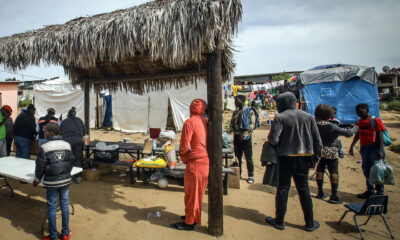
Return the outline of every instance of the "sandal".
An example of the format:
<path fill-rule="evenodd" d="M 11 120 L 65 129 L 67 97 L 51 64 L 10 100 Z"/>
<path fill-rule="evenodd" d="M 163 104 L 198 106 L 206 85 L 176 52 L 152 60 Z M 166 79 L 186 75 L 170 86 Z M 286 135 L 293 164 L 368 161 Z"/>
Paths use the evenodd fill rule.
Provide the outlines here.
<path fill-rule="evenodd" d="M 266 217 L 268 218 L 265 218 L 265 221 L 274 227 L 279 230 L 284 230 L 285 228 L 285 226 L 283 225 L 277 224 L 274 218 L 270 217 Z"/>
<path fill-rule="evenodd" d="M 305 230 L 309 232 L 310 232 L 314 231 L 320 227 L 319 221 L 318 223 L 315 219 L 314 222 L 313 227 L 305 227 Z"/>

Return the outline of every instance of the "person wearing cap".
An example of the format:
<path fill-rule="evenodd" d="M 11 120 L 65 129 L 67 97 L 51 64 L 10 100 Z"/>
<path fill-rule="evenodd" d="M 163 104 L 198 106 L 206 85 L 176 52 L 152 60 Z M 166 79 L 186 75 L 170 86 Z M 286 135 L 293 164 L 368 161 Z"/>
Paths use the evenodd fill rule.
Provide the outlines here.
<path fill-rule="evenodd" d="M 4 105 L 0 110 L 0 157 L 4 157 L 7 156 L 6 145 L 6 130 L 5 123 L 9 117 L 11 113 L 11 109 L 8 105 Z"/>
<path fill-rule="evenodd" d="M 23 109 L 16 119 L 13 128 L 14 142 L 16 149 L 16 157 L 30 159 L 31 145 L 33 140 L 37 134 L 35 120 L 34 115 L 36 110 L 33 104 L 30 104 L 25 111 Z"/>
<path fill-rule="evenodd" d="M 47 142 L 47 141 L 44 135 L 44 127 L 47 123 L 51 122 L 58 123 L 58 120 L 55 116 L 54 118 L 55 113 L 55 109 L 53 108 L 49 108 L 47 111 L 47 115 L 40 118 L 39 117 L 38 126 L 38 140 L 39 146 Z M 60 116 L 60 120 L 61 122 L 62 115 Z"/>

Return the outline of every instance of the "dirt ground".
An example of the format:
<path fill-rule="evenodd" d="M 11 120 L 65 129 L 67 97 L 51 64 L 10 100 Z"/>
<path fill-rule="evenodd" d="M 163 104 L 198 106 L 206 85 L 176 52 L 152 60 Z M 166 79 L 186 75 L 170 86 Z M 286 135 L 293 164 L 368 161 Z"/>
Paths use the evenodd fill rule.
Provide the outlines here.
<path fill-rule="evenodd" d="M 70 227 L 72 231 L 72 239 L 215 239 L 207 233 L 208 217 L 208 203 L 206 194 L 203 206 L 203 226 L 197 226 L 194 232 L 178 231 L 169 228 L 170 224 L 180 221 L 179 216 L 184 215 L 184 190 L 179 181 L 171 181 L 167 189 L 160 189 L 154 184 L 144 185 L 140 182 L 130 185 L 128 177 L 119 177 L 120 171 L 102 176 L 101 180 L 94 182 L 88 181 L 70 186 L 70 201 L 75 205 L 75 214 L 70 216 Z M 262 145 L 268 134 L 269 128 L 264 124 L 254 132 L 253 145 L 255 169 L 255 184 L 251 185 L 247 184 L 246 179 L 241 180 L 241 189 L 229 189 L 229 195 L 224 196 L 224 235 L 218 239 L 355 239 L 360 237 L 350 213 L 339 226 L 336 223 L 345 210 L 344 204 L 332 205 L 325 201 L 313 198 L 315 219 L 322 225 L 317 231 L 310 233 L 303 231 L 304 221 L 297 193 L 293 185 L 290 194 L 287 213 L 285 220 L 286 229 L 280 232 L 264 222 L 265 216 L 274 216 L 275 209 L 274 204 L 275 188 L 261 185 L 264 170 L 259 161 Z M 41 223 L 46 211 L 45 190 L 40 187 L 35 188 L 30 184 L 22 184 L 17 181 L 10 180 L 11 185 L 15 188 L 15 197 L 11 199 L 8 189 L 0 189 L 0 240 L 14 239 L 37 239 L 41 237 L 40 230 Z M 355 195 L 365 190 L 365 181 L 361 170 L 360 155 L 351 156 L 347 155 L 351 139 L 342 138 L 346 158 L 340 160 L 340 177 L 339 194 L 345 203 L 361 202 Z M 396 239 L 400 237 L 400 200 L 400 168 L 399 155 L 388 150 L 386 159 L 394 168 L 397 186 L 385 186 L 385 192 L 389 197 L 389 211 L 386 216 Z M 127 137 L 131 138 L 132 142 L 142 142 L 149 135 L 139 134 L 125 134 L 113 131 L 93 130 L 91 140 L 117 141 Z M 389 237 L 381 217 L 374 217 L 367 226 L 362 226 L 364 237 L 368 239 L 385 239 Z M 400 114 L 383 112 L 381 116 L 391 135 L 399 144 L 400 138 Z M 310 180 L 310 188 L 312 195 L 316 194 L 317 189 L 315 180 Z M 330 193 L 329 179 L 325 175 L 325 192 Z M 148 217 L 148 214 L 157 211 L 161 213 L 161 217 Z M 229 120 L 230 112 L 225 114 L 225 121 Z M 359 218 L 362 223 L 365 218 Z M 60 220 L 57 225 L 60 230 Z"/>

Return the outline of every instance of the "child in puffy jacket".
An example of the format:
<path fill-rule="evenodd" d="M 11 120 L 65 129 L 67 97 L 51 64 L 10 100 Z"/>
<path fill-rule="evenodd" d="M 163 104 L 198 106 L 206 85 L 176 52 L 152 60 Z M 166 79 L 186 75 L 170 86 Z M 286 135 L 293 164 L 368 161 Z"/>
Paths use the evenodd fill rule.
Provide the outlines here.
<path fill-rule="evenodd" d="M 36 187 L 42 180 L 46 191 L 46 196 L 48 208 L 47 214 L 48 216 L 50 236 L 46 236 L 41 239 L 46 240 L 58 239 L 56 224 L 57 199 L 59 195 L 59 199 L 62 215 L 62 240 L 67 240 L 71 237 L 71 232 L 69 228 L 69 186 L 71 182 L 71 172 L 73 165 L 73 155 L 71 151 L 71 147 L 69 143 L 61 139 L 59 135 L 60 131 L 60 126 L 56 123 L 50 122 L 44 126 L 44 136 L 48 141 L 41 146 L 36 160 L 35 179 L 32 184 Z"/>

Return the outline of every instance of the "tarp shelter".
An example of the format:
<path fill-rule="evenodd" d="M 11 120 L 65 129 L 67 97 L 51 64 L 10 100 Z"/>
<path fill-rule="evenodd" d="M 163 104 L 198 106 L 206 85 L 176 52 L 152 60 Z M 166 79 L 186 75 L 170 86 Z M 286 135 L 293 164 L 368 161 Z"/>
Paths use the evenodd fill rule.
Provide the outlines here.
<path fill-rule="evenodd" d="M 305 86 L 300 90 L 306 103 L 306 111 L 311 114 L 314 114 L 315 108 L 320 104 L 327 104 L 337 108 L 337 113 L 336 117 L 343 123 L 355 123 L 359 118 L 355 112 L 355 106 L 360 103 L 365 103 L 369 105 L 371 115 L 379 116 L 379 99 L 377 87 L 377 74 L 374 68 L 361 66 L 351 65 L 338 64 L 332 65 L 319 66 L 300 74 L 301 84 Z"/>
<path fill-rule="evenodd" d="M 207 99 L 207 85 L 203 82 L 199 82 L 197 85 L 193 84 L 177 89 L 169 88 L 162 91 L 154 91 L 141 95 L 135 94 L 128 91 L 120 90 L 110 92 L 112 99 L 112 112 L 113 116 L 112 120 L 114 129 L 126 132 L 145 132 L 150 128 L 158 128 L 165 129 L 167 124 L 168 110 L 168 101 L 170 101 L 173 119 L 176 129 L 181 131 L 184 121 L 190 117 L 189 107 L 192 100 L 198 98 Z M 62 113 L 65 119 L 69 109 L 73 106 L 77 109 L 77 116 L 84 120 L 84 93 L 79 86 L 74 87 L 68 79 L 60 78 L 39 83 L 34 85 L 35 101 L 38 116 L 43 116 L 47 114 L 47 109 L 51 107 L 56 110 L 56 118 Z M 93 90 L 90 95 L 90 126 L 95 128 L 95 94 Z M 101 115 L 100 119 L 103 119 Z"/>

